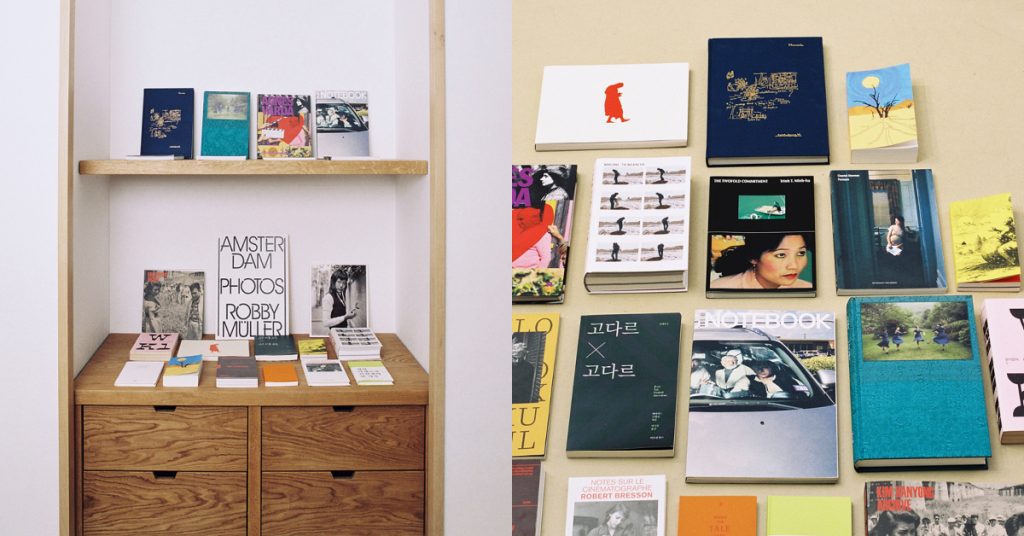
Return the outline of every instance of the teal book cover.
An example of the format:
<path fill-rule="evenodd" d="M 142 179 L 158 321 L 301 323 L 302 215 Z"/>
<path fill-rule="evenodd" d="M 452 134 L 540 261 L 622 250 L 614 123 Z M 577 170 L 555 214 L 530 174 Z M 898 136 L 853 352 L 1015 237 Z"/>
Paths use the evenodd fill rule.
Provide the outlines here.
<path fill-rule="evenodd" d="M 888 297 L 853 297 L 848 302 L 848 327 L 851 411 L 855 469 L 859 471 L 884 470 L 903 468 L 987 468 L 987 459 L 991 454 L 981 363 L 978 350 L 971 296 L 892 296 Z"/>
<path fill-rule="evenodd" d="M 201 157 L 235 157 L 248 158 L 250 131 L 250 93 L 244 92 L 205 91 L 204 95 L 201 150 Z"/>

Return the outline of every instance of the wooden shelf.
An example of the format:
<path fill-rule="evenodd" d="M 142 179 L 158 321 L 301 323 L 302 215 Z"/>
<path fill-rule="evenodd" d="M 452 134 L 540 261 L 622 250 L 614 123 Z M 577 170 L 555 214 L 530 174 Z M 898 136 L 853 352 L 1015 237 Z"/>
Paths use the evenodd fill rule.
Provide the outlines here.
<path fill-rule="evenodd" d="M 294 160 L 290 161 L 252 160 L 80 160 L 78 172 L 82 175 L 426 175 L 428 171 L 427 160 L 396 160 L 356 159 L 352 160 Z"/>

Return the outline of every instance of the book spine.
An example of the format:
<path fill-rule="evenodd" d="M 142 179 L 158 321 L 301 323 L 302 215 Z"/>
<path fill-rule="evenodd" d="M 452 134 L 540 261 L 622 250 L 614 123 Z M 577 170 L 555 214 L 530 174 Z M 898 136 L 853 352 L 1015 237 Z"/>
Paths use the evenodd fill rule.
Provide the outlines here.
<path fill-rule="evenodd" d="M 851 421 L 853 444 L 853 457 L 854 463 L 858 462 L 862 457 L 859 440 L 862 430 L 859 418 L 860 390 L 861 340 L 859 335 L 861 327 L 860 310 L 860 301 L 855 297 L 849 299 L 847 305 L 847 330 L 850 394 Z"/>

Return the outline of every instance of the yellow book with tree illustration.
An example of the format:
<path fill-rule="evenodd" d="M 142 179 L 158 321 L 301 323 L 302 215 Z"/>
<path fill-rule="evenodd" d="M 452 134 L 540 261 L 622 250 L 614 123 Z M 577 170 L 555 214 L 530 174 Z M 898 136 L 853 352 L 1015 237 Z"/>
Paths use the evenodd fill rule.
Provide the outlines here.
<path fill-rule="evenodd" d="M 1010 194 L 1004 193 L 981 198 L 952 202 L 950 206 L 955 270 L 958 289 L 991 289 L 1020 288 L 1021 272 L 1012 203 Z"/>

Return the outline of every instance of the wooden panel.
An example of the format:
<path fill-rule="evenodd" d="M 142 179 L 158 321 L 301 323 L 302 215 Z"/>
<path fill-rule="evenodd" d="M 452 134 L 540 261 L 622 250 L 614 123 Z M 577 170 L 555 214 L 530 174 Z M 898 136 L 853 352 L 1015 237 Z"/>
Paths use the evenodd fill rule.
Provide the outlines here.
<path fill-rule="evenodd" d="M 279 536 L 363 535 L 372 534 L 376 536 L 422 535 L 424 530 L 424 474 L 420 471 L 355 472 L 350 478 L 335 479 L 330 472 L 265 472 L 263 476 L 262 495 L 262 528 L 264 533 Z"/>
<path fill-rule="evenodd" d="M 262 431 L 263 470 L 355 470 L 378 469 L 424 469 L 425 418 L 423 406 L 399 406 L 395 407 L 352 407 L 350 411 L 339 412 L 330 407 L 286 408 L 263 408 Z"/>
<path fill-rule="evenodd" d="M 179 473 L 173 478 L 156 478 L 151 472 L 85 471 L 84 478 L 83 524 L 85 535 L 129 535 L 151 534 L 241 536 L 246 534 L 246 473 Z"/>
<path fill-rule="evenodd" d="M 260 536 L 261 532 L 260 521 L 260 499 L 261 476 L 261 409 L 257 407 L 249 407 L 248 412 L 248 430 L 250 439 L 248 446 L 248 536 Z"/>
<path fill-rule="evenodd" d="M 202 175 L 426 175 L 428 170 L 427 162 L 423 160 L 384 160 L 362 159 L 360 160 L 305 160 L 281 161 L 259 160 L 222 161 L 206 160 L 166 160 L 162 161 L 142 160 L 83 160 L 79 162 L 79 174 L 84 175 L 175 175 L 183 176 Z"/>
<path fill-rule="evenodd" d="M 245 408 L 191 407 L 178 407 L 173 411 L 156 411 L 152 406 L 86 406 L 83 410 L 83 454 L 85 470 L 168 470 L 247 471 L 247 417 Z"/>

